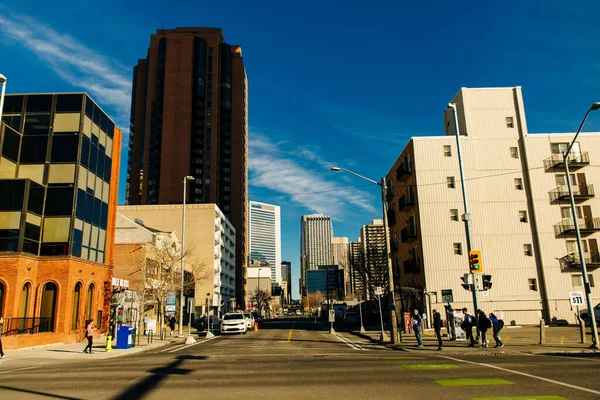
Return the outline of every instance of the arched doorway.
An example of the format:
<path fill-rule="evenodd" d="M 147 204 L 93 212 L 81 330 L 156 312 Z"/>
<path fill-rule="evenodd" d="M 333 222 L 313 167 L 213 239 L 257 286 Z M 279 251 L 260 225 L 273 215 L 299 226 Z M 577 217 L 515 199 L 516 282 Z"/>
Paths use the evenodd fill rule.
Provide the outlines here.
<path fill-rule="evenodd" d="M 72 319 L 71 324 L 71 331 L 76 331 L 79 327 L 80 302 L 81 298 L 82 285 L 79 281 L 76 285 L 74 290 L 73 301 Z"/>
<path fill-rule="evenodd" d="M 89 285 L 88 290 L 87 296 L 86 311 L 86 321 L 90 320 L 92 318 L 93 300 L 93 295 L 95 287 L 93 283 Z"/>
<path fill-rule="evenodd" d="M 4 314 L 4 305 L 5 293 L 6 289 L 4 284 L 1 280 L 0 283 L 0 316 L 3 316 Z"/>
<path fill-rule="evenodd" d="M 57 294 L 57 286 L 53 282 L 49 282 L 44 285 L 41 295 L 39 328 L 37 332 L 54 332 L 55 317 Z"/>
<path fill-rule="evenodd" d="M 31 290 L 31 284 L 26 282 L 23 286 L 21 293 L 19 307 L 19 316 L 18 314 L 19 322 L 18 333 L 32 333 L 30 332 L 26 332 L 27 329 L 32 327 L 31 319 L 28 324 L 27 315 L 28 309 Z"/>

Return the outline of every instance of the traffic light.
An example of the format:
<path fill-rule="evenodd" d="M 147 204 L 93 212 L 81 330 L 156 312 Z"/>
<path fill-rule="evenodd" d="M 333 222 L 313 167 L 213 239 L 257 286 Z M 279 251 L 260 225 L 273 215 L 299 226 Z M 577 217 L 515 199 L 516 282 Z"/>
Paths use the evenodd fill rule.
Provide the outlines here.
<path fill-rule="evenodd" d="M 475 250 L 473 250 L 469 252 L 470 273 L 482 273 L 483 271 L 483 266 L 481 260 L 481 251 Z"/>
<path fill-rule="evenodd" d="M 460 285 L 466 290 L 470 290 L 470 287 L 472 283 L 471 277 L 469 274 L 465 274 L 461 279 L 463 283 Z"/>
<path fill-rule="evenodd" d="M 482 277 L 482 281 L 483 287 L 484 290 L 488 290 L 491 289 L 492 285 L 491 278 L 492 280 L 492 276 L 490 275 L 485 275 L 485 273 Z"/>

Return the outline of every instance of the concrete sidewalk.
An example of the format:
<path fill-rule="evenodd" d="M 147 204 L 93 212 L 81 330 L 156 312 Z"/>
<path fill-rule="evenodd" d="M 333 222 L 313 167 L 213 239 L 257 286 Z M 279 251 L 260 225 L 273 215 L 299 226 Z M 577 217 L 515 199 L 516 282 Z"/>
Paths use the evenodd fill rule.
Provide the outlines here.
<path fill-rule="evenodd" d="M 467 347 L 468 341 L 459 339 L 451 342 L 448 337 L 443 337 L 443 352 L 451 354 L 487 354 L 491 353 L 510 354 L 536 354 L 581 352 L 590 353 L 596 353 L 600 355 L 599 351 L 590 348 L 592 339 L 588 328 L 586 338 L 586 344 L 581 344 L 578 326 L 546 326 L 545 331 L 546 340 L 544 345 L 539 345 L 540 332 L 539 327 L 526 326 L 520 327 L 513 327 L 507 326 L 500 333 L 501 340 L 506 345 L 502 348 L 494 348 L 495 343 L 489 330 L 487 336 L 490 347 L 486 348 L 477 347 L 473 348 Z M 429 351 L 437 349 L 438 343 L 433 330 L 425 330 L 423 337 L 424 347 L 418 348 L 414 333 L 402 335 L 402 342 L 392 346 L 389 341 L 381 344 L 396 350 L 404 350 Z M 351 333 L 379 344 L 380 330 L 369 329 L 366 333 L 362 334 L 357 331 Z M 388 336 L 389 331 L 385 331 Z"/>

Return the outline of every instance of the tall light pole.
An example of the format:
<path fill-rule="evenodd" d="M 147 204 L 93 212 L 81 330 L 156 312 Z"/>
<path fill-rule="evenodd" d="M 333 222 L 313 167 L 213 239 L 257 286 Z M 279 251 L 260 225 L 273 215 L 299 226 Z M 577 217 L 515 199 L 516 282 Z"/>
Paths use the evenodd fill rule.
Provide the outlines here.
<path fill-rule="evenodd" d="M 467 259 L 469 259 L 472 248 L 472 244 L 470 226 L 471 222 L 470 221 L 471 217 L 469 212 L 465 184 L 461 146 L 459 136 L 459 128 L 457 114 L 456 104 L 450 102 L 447 107 L 453 110 L 457 148 L 457 152 L 459 164 L 464 211 L 463 219 L 465 223 L 465 227 L 467 247 L 468 256 Z M 476 323 L 477 337 L 479 337 L 478 318 L 477 310 L 479 309 L 477 293 L 478 287 L 477 274 L 471 273 L 472 283 L 473 313 Z"/>
<path fill-rule="evenodd" d="M 331 167 L 331 170 L 336 172 L 343 171 L 376 185 L 380 186 L 381 191 L 385 244 L 385 249 L 388 267 L 389 293 L 389 302 L 391 311 L 390 338 L 392 344 L 396 344 L 398 340 L 398 334 L 396 314 L 395 305 L 393 271 L 390 253 L 390 243 L 388 227 L 387 210 L 387 204 L 385 198 L 387 188 L 385 179 L 383 176 L 380 182 L 378 182 L 346 169 L 338 167 Z M 382 331 L 381 341 L 386 339 Z"/>
<path fill-rule="evenodd" d="M 186 214 L 186 208 L 187 186 L 187 181 L 194 181 L 194 176 L 185 176 L 183 179 L 183 197 L 182 220 L 182 229 L 181 252 L 181 283 L 180 304 L 179 327 L 179 336 L 183 336 L 183 313 L 184 291 L 184 269 L 185 247 L 185 236 Z"/>
<path fill-rule="evenodd" d="M 0 97 L 0 125 L 1 125 L 3 110 L 5 94 L 6 83 L 7 79 L 3 74 L 0 74 L 0 82 L 2 85 Z"/>
<path fill-rule="evenodd" d="M 598 333 L 596 325 L 595 312 L 591 297 L 591 290 L 589 285 L 580 232 L 571 184 L 569 169 L 569 163 L 568 156 L 578 137 L 585 123 L 590 112 L 600 109 L 600 101 L 592 104 L 586 113 L 574 137 L 569 146 L 563 154 L 563 160 L 565 167 L 566 177 L 569 194 L 572 218 L 575 228 L 583 282 L 590 321 L 592 336 L 592 344 L 591 348 L 599 349 L 598 337 Z"/>

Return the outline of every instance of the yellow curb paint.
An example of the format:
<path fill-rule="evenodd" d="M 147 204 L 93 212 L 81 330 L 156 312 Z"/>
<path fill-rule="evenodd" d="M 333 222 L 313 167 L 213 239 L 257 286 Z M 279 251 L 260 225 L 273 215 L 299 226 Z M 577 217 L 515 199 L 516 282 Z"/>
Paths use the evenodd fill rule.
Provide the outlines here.
<path fill-rule="evenodd" d="M 294 330 L 290 329 L 288 336 L 287 342 L 290 342 L 292 337 L 293 331 Z"/>

